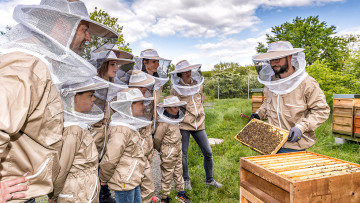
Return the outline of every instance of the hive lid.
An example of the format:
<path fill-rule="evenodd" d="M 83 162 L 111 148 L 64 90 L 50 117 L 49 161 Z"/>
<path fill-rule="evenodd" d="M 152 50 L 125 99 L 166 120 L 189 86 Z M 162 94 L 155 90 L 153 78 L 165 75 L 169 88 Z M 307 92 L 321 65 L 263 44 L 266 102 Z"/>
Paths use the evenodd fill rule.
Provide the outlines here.
<path fill-rule="evenodd" d="M 252 89 L 251 92 L 263 92 L 264 89 L 262 88 L 260 89 Z"/>
<path fill-rule="evenodd" d="M 350 98 L 348 99 L 360 98 L 360 94 L 333 94 L 333 98 Z"/>

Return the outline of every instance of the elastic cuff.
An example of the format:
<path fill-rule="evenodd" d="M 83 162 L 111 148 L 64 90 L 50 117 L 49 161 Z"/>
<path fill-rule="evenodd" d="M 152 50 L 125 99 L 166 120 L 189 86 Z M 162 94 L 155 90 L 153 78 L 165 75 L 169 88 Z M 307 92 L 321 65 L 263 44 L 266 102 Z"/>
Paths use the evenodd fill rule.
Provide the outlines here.
<path fill-rule="evenodd" d="M 305 127 L 300 124 L 296 124 L 295 127 L 299 128 L 302 133 L 303 135 L 305 131 Z"/>

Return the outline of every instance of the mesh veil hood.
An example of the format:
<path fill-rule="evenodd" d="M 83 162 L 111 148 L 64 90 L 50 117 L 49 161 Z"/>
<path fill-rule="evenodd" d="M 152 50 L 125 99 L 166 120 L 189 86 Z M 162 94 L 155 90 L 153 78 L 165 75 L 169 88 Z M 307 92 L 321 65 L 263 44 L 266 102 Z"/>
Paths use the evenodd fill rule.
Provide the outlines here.
<path fill-rule="evenodd" d="M 80 1 L 69 2 L 66 0 L 42 0 L 40 5 L 17 5 L 14 11 L 13 17 L 19 24 L 15 26 L 2 37 L 0 41 L 0 47 L 8 52 L 10 50 L 19 51 L 23 50 L 34 53 L 41 56 L 47 61 L 52 80 L 59 91 L 62 86 L 85 81 L 89 78 L 97 74 L 96 68 L 79 55 L 70 49 L 70 46 L 73 41 L 76 31 L 81 21 L 85 21 L 89 23 L 89 30 L 90 34 L 99 37 L 103 39 L 104 44 L 111 44 L 115 43 L 118 37 L 117 33 L 106 27 L 89 19 L 88 13 L 84 3 Z"/>
<path fill-rule="evenodd" d="M 91 125 L 95 124 L 99 121 L 104 117 L 104 112 L 98 107 L 94 103 L 90 111 L 86 112 L 79 112 L 75 111 L 75 97 L 77 93 L 79 93 L 93 90 L 104 89 L 108 88 L 108 84 L 102 82 L 92 78 L 84 82 L 73 84 L 61 90 L 62 99 L 63 103 L 64 121 L 64 127 L 73 125 L 77 125 L 84 129 L 89 129 Z"/>

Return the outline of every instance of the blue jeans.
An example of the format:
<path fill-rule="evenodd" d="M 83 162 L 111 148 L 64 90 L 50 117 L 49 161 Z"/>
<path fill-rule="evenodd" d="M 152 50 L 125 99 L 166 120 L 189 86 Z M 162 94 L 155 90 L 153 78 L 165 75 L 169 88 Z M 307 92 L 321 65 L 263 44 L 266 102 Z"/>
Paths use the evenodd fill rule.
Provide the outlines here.
<path fill-rule="evenodd" d="M 140 186 L 137 186 L 137 187 L 131 190 L 127 191 L 115 191 L 115 195 L 116 203 L 142 203 L 141 195 Z"/>
<path fill-rule="evenodd" d="M 213 161 L 212 152 L 208 139 L 207 135 L 205 130 L 196 131 L 192 131 L 180 130 L 182 137 L 182 157 L 183 171 L 183 175 L 184 181 L 186 181 L 190 180 L 189 174 L 187 156 L 188 158 L 189 139 L 191 134 L 200 148 L 204 157 L 203 161 L 206 177 L 206 182 L 210 182 L 214 180 L 213 177 Z"/>
<path fill-rule="evenodd" d="M 277 153 L 277 154 L 284 153 L 288 153 L 295 152 L 306 151 L 304 150 L 300 150 L 285 148 L 280 148 L 280 149 Z"/>

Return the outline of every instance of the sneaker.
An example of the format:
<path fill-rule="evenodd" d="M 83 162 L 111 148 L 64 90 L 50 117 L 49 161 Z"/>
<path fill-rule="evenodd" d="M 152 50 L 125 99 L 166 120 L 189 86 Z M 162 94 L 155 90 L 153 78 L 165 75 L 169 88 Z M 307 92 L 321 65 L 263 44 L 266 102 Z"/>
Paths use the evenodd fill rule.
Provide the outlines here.
<path fill-rule="evenodd" d="M 188 181 L 184 181 L 184 185 L 185 189 L 190 190 L 192 190 L 192 188 L 190 180 L 186 180 Z"/>
<path fill-rule="evenodd" d="M 102 185 L 104 186 L 101 186 L 99 197 L 99 202 L 102 203 L 116 203 L 116 200 L 112 197 L 109 189 L 107 185 Z"/>
<path fill-rule="evenodd" d="M 186 203 L 190 203 L 190 199 L 186 196 L 185 191 L 181 192 L 178 192 L 176 198 L 177 199 L 181 202 Z"/>
<path fill-rule="evenodd" d="M 206 182 L 206 185 L 211 186 L 215 186 L 213 187 L 218 188 L 222 187 L 222 184 L 221 184 L 214 180 L 210 181 L 212 182 Z"/>
<path fill-rule="evenodd" d="M 155 196 L 153 196 L 151 202 L 154 203 L 158 202 L 159 200 L 159 198 Z"/>
<path fill-rule="evenodd" d="M 161 203 L 170 203 L 170 198 L 168 197 L 165 199 L 161 199 Z"/>

